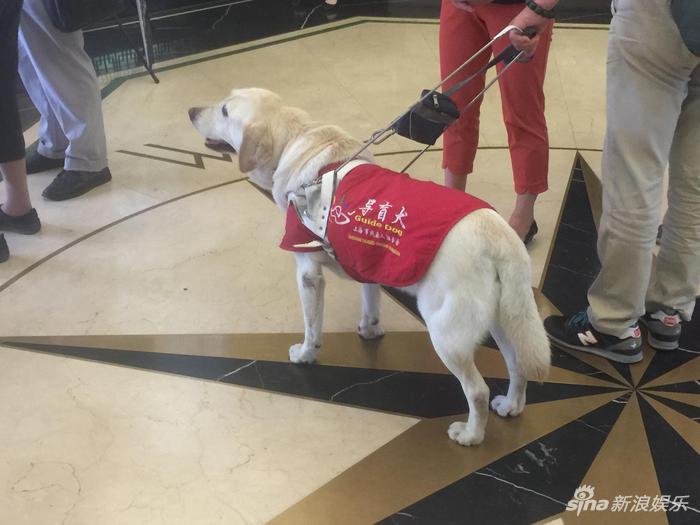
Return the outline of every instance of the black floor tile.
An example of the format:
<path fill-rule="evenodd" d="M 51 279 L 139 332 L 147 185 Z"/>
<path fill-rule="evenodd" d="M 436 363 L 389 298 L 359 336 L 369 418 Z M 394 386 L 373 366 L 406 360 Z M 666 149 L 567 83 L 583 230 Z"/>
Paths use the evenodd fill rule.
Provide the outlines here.
<path fill-rule="evenodd" d="M 644 399 L 640 397 L 640 405 L 648 440 L 657 473 L 661 495 L 670 495 L 672 499 L 681 496 L 688 496 L 688 502 L 696 511 L 687 510 L 667 511 L 669 525 L 696 525 L 700 520 L 700 484 L 688 480 L 697 480 L 700 469 L 700 457 L 697 453 Z"/>
<path fill-rule="evenodd" d="M 590 202 L 580 165 L 578 160 L 572 176 L 571 183 L 563 205 L 561 221 L 555 235 L 551 255 L 543 283 L 542 292 L 565 316 L 587 307 L 587 292 L 600 268 L 596 247 L 597 233 Z"/>
<path fill-rule="evenodd" d="M 625 405 L 621 403 L 610 402 L 532 443 L 427 497 L 380 522 L 384 525 L 395 524 L 421 524 L 462 525 L 466 523 L 482 524 L 527 525 L 562 512 L 594 460 Z"/>
<path fill-rule="evenodd" d="M 659 395 L 655 395 L 649 391 L 646 393 L 656 400 L 668 406 L 676 411 L 697 422 L 700 423 L 700 407 L 695 406 L 669 399 Z"/>
<path fill-rule="evenodd" d="M 8 341 L 4 344 L 16 347 L 150 370 L 171 373 L 203 379 L 217 380 L 236 385 L 258 388 L 274 392 L 304 396 L 313 399 L 331 401 L 348 405 L 397 413 L 419 417 L 436 417 L 466 414 L 467 404 L 459 381 L 453 375 L 407 372 L 322 365 L 303 365 L 286 362 L 258 361 L 229 358 L 130 351 L 114 349 L 87 348 L 40 344 L 14 343 Z M 537 384 L 530 381 L 527 388 L 527 404 L 579 397 L 614 391 L 613 388 L 551 383 Z M 508 380 L 503 379 L 485 378 L 493 396 L 507 393 Z"/>
<path fill-rule="evenodd" d="M 685 382 L 666 385 L 655 387 L 648 389 L 651 391 L 657 391 L 655 390 L 663 391 L 696 394 L 700 394 L 700 377 L 698 380 Z"/>

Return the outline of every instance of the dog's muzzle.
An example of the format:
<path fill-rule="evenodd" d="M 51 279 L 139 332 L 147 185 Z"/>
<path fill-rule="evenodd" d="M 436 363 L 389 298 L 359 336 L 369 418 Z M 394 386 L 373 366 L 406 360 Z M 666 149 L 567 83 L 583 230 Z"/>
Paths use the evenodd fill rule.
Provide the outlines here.
<path fill-rule="evenodd" d="M 225 152 L 230 153 L 237 154 L 237 151 L 228 142 L 224 141 L 214 140 L 216 139 L 205 138 L 205 146 L 210 149 L 219 152 Z"/>
<path fill-rule="evenodd" d="M 237 153 L 235 149 L 228 142 L 207 137 L 205 139 L 205 146 L 208 148 L 218 152 Z M 197 119 L 199 115 L 205 108 L 199 107 L 193 107 L 188 110 L 188 114 L 191 121 L 194 124 Z"/>

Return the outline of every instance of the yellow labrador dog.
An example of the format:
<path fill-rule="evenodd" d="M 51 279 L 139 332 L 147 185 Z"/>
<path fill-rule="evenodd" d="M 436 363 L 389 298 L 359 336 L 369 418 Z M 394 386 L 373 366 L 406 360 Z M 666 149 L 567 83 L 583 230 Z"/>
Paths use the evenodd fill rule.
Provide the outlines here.
<path fill-rule="evenodd" d="M 523 412 L 528 375 L 538 381 L 544 380 L 550 366 L 550 348 L 530 287 L 530 259 L 522 242 L 503 218 L 490 208 L 476 210 L 457 221 L 446 234 L 426 272 L 416 283 L 400 289 L 414 296 L 437 353 L 446 366 L 460 381 L 469 406 L 468 421 L 451 423 L 448 436 L 463 446 L 482 443 L 488 416 L 489 389 L 474 363 L 475 348 L 490 331 L 505 360 L 510 378 L 507 396 L 496 396 L 491 402 L 492 409 L 501 416 L 514 416 Z M 345 162 L 363 145 L 338 127 L 314 122 L 305 111 L 283 105 L 279 96 L 263 88 L 235 89 L 228 98 L 211 106 L 191 109 L 189 113 L 194 127 L 205 137 L 208 148 L 237 152 L 240 168 L 254 183 L 271 192 L 277 205 L 284 210 L 318 180 L 322 167 Z M 305 321 L 304 341 L 289 348 L 290 361 L 297 363 L 310 363 L 317 360 L 321 347 L 324 281 L 322 267 L 328 267 L 342 275 L 344 271 L 327 251 L 296 252 L 297 280 Z M 358 330 L 362 338 L 376 338 L 385 334 L 379 322 L 380 285 L 388 283 L 362 284 L 362 314 Z M 372 162 L 372 155 L 366 151 L 360 162 Z"/>

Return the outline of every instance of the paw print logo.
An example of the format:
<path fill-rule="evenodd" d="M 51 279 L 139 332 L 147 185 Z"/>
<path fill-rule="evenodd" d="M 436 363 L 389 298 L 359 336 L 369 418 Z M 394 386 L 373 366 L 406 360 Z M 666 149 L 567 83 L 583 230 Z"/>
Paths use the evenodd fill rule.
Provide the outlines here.
<path fill-rule="evenodd" d="M 582 485 L 576 489 L 574 495 L 574 499 L 579 501 L 583 501 L 591 499 L 594 497 L 594 487 L 587 485 Z"/>

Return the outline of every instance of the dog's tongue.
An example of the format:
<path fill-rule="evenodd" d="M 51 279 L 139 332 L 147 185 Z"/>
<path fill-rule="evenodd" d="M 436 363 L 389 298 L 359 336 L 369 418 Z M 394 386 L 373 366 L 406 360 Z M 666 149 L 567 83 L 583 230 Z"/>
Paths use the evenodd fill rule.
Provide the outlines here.
<path fill-rule="evenodd" d="M 225 141 L 220 141 L 208 138 L 205 138 L 205 146 L 213 150 L 218 151 L 222 151 L 236 153 L 234 148 Z"/>

